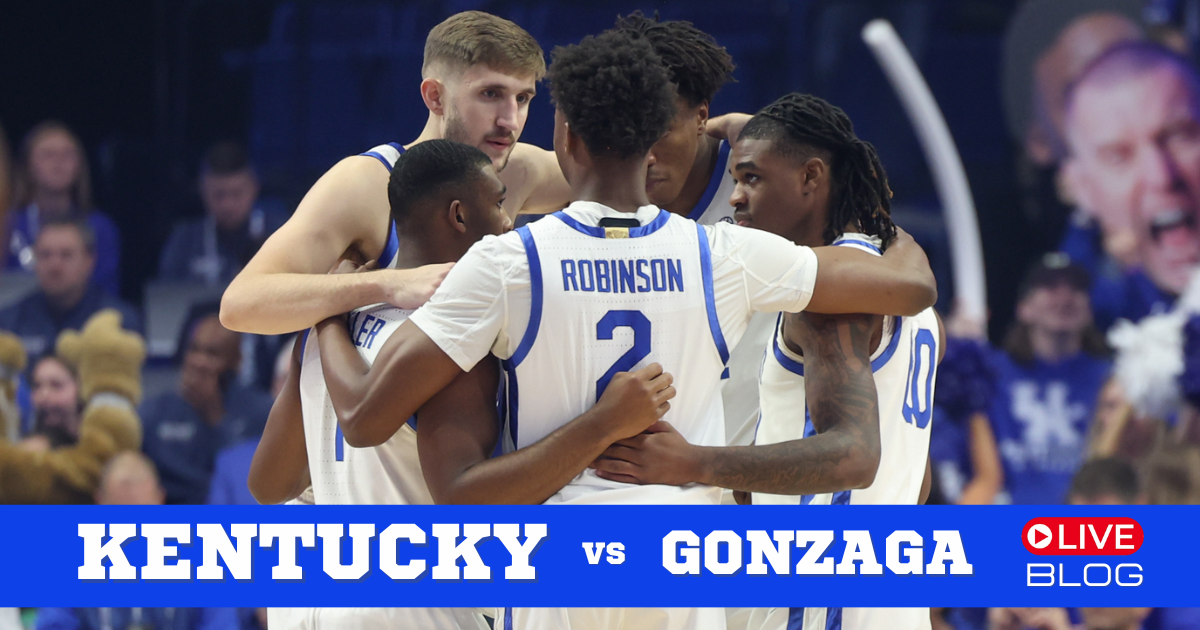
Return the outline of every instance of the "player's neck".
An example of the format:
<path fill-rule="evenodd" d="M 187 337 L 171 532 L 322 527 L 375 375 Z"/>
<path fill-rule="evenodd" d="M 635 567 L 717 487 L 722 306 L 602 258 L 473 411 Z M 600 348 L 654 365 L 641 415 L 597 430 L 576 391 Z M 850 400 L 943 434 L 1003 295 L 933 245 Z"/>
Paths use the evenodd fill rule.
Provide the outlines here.
<path fill-rule="evenodd" d="M 417 144 L 429 140 L 442 139 L 442 133 L 441 129 L 442 125 L 441 117 L 431 112 L 421 133 L 416 139 L 405 145 L 406 150 Z"/>
<path fill-rule="evenodd" d="M 456 261 L 458 258 L 439 236 L 409 225 L 397 225 L 398 250 L 396 268 L 401 269 L 409 269 L 431 264 L 437 264 Z"/>
<path fill-rule="evenodd" d="M 595 202 L 621 212 L 634 213 L 639 208 L 650 204 L 645 188 L 646 180 L 646 163 L 644 157 L 639 159 L 604 161 L 595 162 L 585 171 L 578 173 L 571 184 L 572 201 L 586 201 Z"/>
<path fill-rule="evenodd" d="M 720 166 L 716 164 L 720 151 L 720 140 L 706 135 L 700 141 L 694 162 L 680 193 L 675 199 L 664 207 L 667 211 L 683 216 L 689 216 L 704 195 L 712 178 L 714 170 Z"/>
<path fill-rule="evenodd" d="M 1079 353 L 1082 347 L 1082 336 L 1076 333 L 1052 331 L 1030 326 L 1030 340 L 1034 355 L 1040 360 L 1047 363 L 1056 363 L 1069 358 Z"/>

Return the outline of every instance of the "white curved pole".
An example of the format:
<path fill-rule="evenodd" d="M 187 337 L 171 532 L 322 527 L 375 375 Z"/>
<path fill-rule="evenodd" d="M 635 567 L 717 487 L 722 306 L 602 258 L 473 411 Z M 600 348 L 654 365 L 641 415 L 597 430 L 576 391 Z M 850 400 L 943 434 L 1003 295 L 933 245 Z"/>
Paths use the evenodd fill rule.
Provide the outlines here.
<path fill-rule="evenodd" d="M 943 207 L 944 219 L 948 229 L 954 273 L 954 285 L 961 316 L 984 324 L 987 318 L 987 304 L 983 254 L 975 208 L 961 160 L 942 114 L 917 66 L 890 22 L 881 18 L 867 23 L 862 32 L 862 37 L 882 67 L 914 126 L 929 163 Z"/>

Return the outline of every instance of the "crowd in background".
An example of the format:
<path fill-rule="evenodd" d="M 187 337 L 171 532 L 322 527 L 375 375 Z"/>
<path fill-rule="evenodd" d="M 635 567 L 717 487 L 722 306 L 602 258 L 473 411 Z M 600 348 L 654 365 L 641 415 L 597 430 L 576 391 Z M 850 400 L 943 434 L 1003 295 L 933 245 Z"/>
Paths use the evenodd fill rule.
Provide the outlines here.
<path fill-rule="evenodd" d="M 1145 27 L 1138 2 L 1072 2 L 1069 13 L 1046 2 L 1027 2 L 1012 22 L 1005 54 L 1026 70 L 1027 88 L 1012 109 L 1027 197 L 1035 204 L 1071 214 L 1064 231 L 1030 270 L 988 270 L 1022 276 L 1011 328 L 1002 338 L 987 339 L 985 322 L 967 321 L 952 310 L 942 313 L 951 337 L 938 377 L 931 452 L 936 479 L 931 504 L 1200 504 L 1200 277 L 1192 273 L 1200 261 L 1200 76 L 1188 38 L 1178 30 Z M 88 149 L 66 123 L 50 120 L 34 126 L 10 146 L 0 128 L 0 232 L 4 267 L 0 284 L 27 277 L 30 290 L 0 308 L 0 330 L 18 336 L 30 360 L 14 381 L 17 425 L 4 430 L 21 450 L 45 451 L 68 447 L 79 439 L 83 399 L 76 365 L 54 354 L 55 340 L 105 308 L 119 311 L 124 328 L 144 335 L 147 313 L 120 298 L 122 252 L 142 245 L 125 238 L 92 196 Z M 152 359 L 148 366 L 167 364 L 170 380 L 148 390 L 138 410 L 143 430 L 142 451 L 110 459 L 94 491 L 100 504 L 253 504 L 245 483 L 251 458 L 287 363 L 288 339 L 235 334 L 220 325 L 216 303 L 207 298 L 188 305 L 174 358 Z M 259 178 L 243 144 L 225 140 L 209 147 L 195 170 L 203 217 L 178 220 L 158 258 L 157 281 L 220 290 L 288 217 L 283 205 L 260 199 Z M 1200 613 L 1174 609 L 996 609 L 939 611 L 937 621 L 954 628 L 1200 628 Z M 226 609 L 43 609 L 38 628 L 98 628 L 148 624 L 156 628 L 260 627 L 259 611 Z"/>

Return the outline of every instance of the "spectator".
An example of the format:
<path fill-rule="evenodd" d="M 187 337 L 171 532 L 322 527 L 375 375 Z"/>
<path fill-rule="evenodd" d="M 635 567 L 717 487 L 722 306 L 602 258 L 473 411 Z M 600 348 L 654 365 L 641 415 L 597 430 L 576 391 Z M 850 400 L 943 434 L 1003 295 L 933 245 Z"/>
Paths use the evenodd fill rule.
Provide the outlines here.
<path fill-rule="evenodd" d="M 91 280 L 96 259 L 96 240 L 91 227 L 87 222 L 57 221 L 43 223 L 34 247 L 35 271 L 39 288 L 14 305 L 0 312 L 0 329 L 12 332 L 20 337 L 30 357 L 37 357 L 50 350 L 59 333 L 65 329 L 82 329 L 86 321 L 95 313 L 106 308 L 116 309 L 122 316 L 122 327 L 141 334 L 141 318 L 132 306 L 103 291 Z"/>
<path fill-rule="evenodd" d="M 35 265 L 34 246 L 41 228 L 53 221 L 78 221 L 88 224 L 93 234 L 95 263 L 91 278 L 102 291 L 110 295 L 117 295 L 119 286 L 119 234 L 115 225 L 107 215 L 93 208 L 88 164 L 82 144 L 74 133 L 62 123 L 48 120 L 37 126 L 26 136 L 16 177 L 12 211 L 9 223 L 9 252 L 7 268 L 32 271 Z"/>
<path fill-rule="evenodd" d="M 1103 458 L 1090 461 L 1083 465 L 1073 478 L 1067 502 L 1072 505 L 1131 505 L 1143 502 L 1139 489 L 1137 474 L 1133 467 L 1125 461 L 1115 458 Z"/>
<path fill-rule="evenodd" d="M 1200 76 L 1186 59 L 1160 45 L 1129 41 L 1111 48 L 1087 65 L 1069 91 L 1066 102 L 1065 134 L 1069 153 L 1063 165 L 1064 179 L 1080 209 L 1099 223 L 1104 251 L 1117 263 L 1107 270 L 1098 263 L 1091 268 L 1098 278 L 1092 294 L 1098 319 L 1104 328 L 1117 318 L 1136 320 L 1169 306 L 1186 286 L 1193 267 L 1200 262 L 1200 124 Z M 1088 255 L 1075 253 L 1076 260 L 1088 265 Z"/>
<path fill-rule="evenodd" d="M 158 277 L 163 280 L 192 281 L 213 285 L 228 283 L 252 257 L 267 238 L 286 221 L 287 217 L 281 212 L 270 212 L 258 205 L 259 183 L 255 172 L 242 148 L 237 143 L 223 142 L 212 147 L 204 158 L 199 177 L 199 191 L 206 212 L 203 218 L 185 220 L 176 224 L 162 252 Z"/>
<path fill-rule="evenodd" d="M 1081 268 L 1067 262 L 1061 254 L 1047 256 L 1026 278 L 1017 306 L 1017 321 L 1007 338 L 1004 351 L 996 355 L 997 387 L 989 415 L 1004 466 L 1005 484 L 1013 504 L 1061 504 L 1072 477 L 1086 455 L 1086 437 L 1098 395 L 1111 369 L 1102 338 L 1092 325 L 1087 273 Z"/>
<path fill-rule="evenodd" d="M 144 452 L 159 466 L 169 503 L 201 504 L 205 502 L 214 468 L 217 453 L 220 449 L 261 434 L 272 403 L 268 395 L 236 384 L 236 377 L 241 359 L 239 335 L 222 327 L 215 313 L 198 320 L 189 332 L 187 346 L 184 353 L 178 390 L 165 393 L 144 403 L 141 412 L 144 424 Z"/>
<path fill-rule="evenodd" d="M 10 209 L 12 189 L 11 175 L 12 171 L 11 164 L 11 155 L 6 133 L 0 124 L 0 243 L 8 243 L 7 235 L 9 222 L 8 214 Z"/>
<path fill-rule="evenodd" d="M 43 438 L 50 449 L 74 444 L 78 439 L 82 411 L 79 381 L 74 369 L 55 355 L 45 355 L 35 363 L 31 371 L 32 389 L 32 401 L 34 416 L 33 436 Z"/>
<path fill-rule="evenodd" d="M 930 453 L 935 482 L 929 503 L 992 504 L 1003 485 L 1003 473 L 994 435 L 987 416 L 994 394 L 995 375 L 991 372 L 987 345 L 973 339 L 948 337 L 944 356 L 940 365 L 934 406 L 938 430 L 931 434 Z"/>
<path fill-rule="evenodd" d="M 1165 446 L 1150 456 L 1145 464 L 1144 473 L 1146 488 L 1147 502 L 1153 505 L 1200 505 L 1200 449 L 1194 446 L 1173 444 Z"/>
<path fill-rule="evenodd" d="M 112 458 L 106 465 L 95 493 L 95 500 L 98 505 L 160 505 L 164 503 L 165 495 L 153 463 L 144 455 L 135 451 L 125 451 Z"/>
<path fill-rule="evenodd" d="M 236 608 L 43 608 L 39 611 L 37 630 L 107 630 L 115 628 L 153 628 L 157 630 L 224 630 L 240 627 Z M 165 496 L 153 464 L 145 456 L 134 451 L 126 451 L 114 457 L 105 467 L 96 496 L 97 505 L 161 505 Z"/>
<path fill-rule="evenodd" d="M 208 496 L 208 504 L 241 505 L 257 505 L 258 503 L 249 491 L 247 483 L 251 463 L 259 441 L 257 436 L 224 449 L 218 453 Z M 293 343 L 285 343 L 275 362 L 271 396 L 276 399 L 283 387 L 290 369 Z M 293 342 L 297 337 L 293 336 L 289 341 Z"/>

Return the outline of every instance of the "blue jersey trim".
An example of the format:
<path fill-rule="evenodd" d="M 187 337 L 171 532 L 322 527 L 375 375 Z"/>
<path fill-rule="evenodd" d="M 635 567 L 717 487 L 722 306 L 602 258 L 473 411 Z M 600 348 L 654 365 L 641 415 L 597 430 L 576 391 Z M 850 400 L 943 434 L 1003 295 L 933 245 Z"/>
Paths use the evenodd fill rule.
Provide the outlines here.
<path fill-rule="evenodd" d="M 787 630 L 803 630 L 803 624 L 805 608 L 801 607 L 797 608 L 794 607 L 789 609 L 789 615 L 787 625 Z"/>
<path fill-rule="evenodd" d="M 584 234 L 598 238 L 605 238 L 605 227 L 585 225 L 561 210 L 550 215 L 557 218 L 573 229 Z M 659 214 L 651 221 L 645 225 L 629 229 L 629 238 L 636 238 L 652 234 L 665 226 L 670 217 L 670 213 L 660 209 Z"/>
<path fill-rule="evenodd" d="M 519 392 L 516 369 L 511 360 L 504 360 L 501 364 L 506 377 L 506 396 L 505 400 L 506 412 L 509 433 L 515 449 L 520 447 L 518 441 Z"/>
<path fill-rule="evenodd" d="M 835 608 L 827 608 L 826 617 L 826 630 L 841 630 L 842 624 L 842 607 L 837 607 Z"/>
<path fill-rule="evenodd" d="M 389 268 L 398 253 L 399 244 L 395 222 L 389 219 L 389 223 L 388 234 L 384 249 L 377 260 L 378 268 Z"/>
<path fill-rule="evenodd" d="M 725 176 L 725 165 L 727 164 L 730 151 L 730 143 L 721 140 L 716 164 L 715 164 L 707 187 L 703 195 L 691 212 L 688 214 L 687 218 L 697 222 L 711 204 Z"/>
<path fill-rule="evenodd" d="M 892 336 L 884 352 L 871 362 L 872 372 L 878 371 L 890 360 L 898 348 L 903 318 L 897 316 L 894 323 Z M 804 364 L 788 357 L 782 350 L 779 344 L 778 339 L 781 328 L 777 325 L 776 333 L 773 339 L 773 349 L 776 360 L 786 370 L 800 376 L 804 376 Z M 780 314 L 780 324 L 782 316 Z"/>
<path fill-rule="evenodd" d="M 855 239 L 839 240 L 834 245 L 838 246 L 849 245 L 853 245 L 865 247 L 878 254 L 882 254 L 881 249 L 871 243 L 865 241 Z"/>
<path fill-rule="evenodd" d="M 389 171 L 393 170 L 393 163 L 389 162 L 383 155 L 375 151 L 370 151 L 359 154 L 361 156 L 372 157 L 380 161 Z M 404 147 L 398 143 L 394 142 L 390 142 L 386 145 L 393 147 L 402 155 L 405 151 Z"/>
<path fill-rule="evenodd" d="M 504 615 L 503 624 L 504 630 L 513 630 L 513 609 L 510 607 L 506 607 L 504 610 Z"/>
<path fill-rule="evenodd" d="M 531 349 L 539 331 L 543 299 L 542 270 L 536 244 L 528 226 L 517 229 L 527 254 L 531 281 L 531 308 L 529 320 L 526 331 L 510 360 L 514 368 L 520 364 Z"/>
<path fill-rule="evenodd" d="M 729 357 L 729 351 L 718 320 L 715 303 L 711 254 L 707 234 L 703 227 L 697 224 L 698 237 L 700 254 L 700 260 L 707 313 L 711 332 L 723 366 L 728 363 Z"/>

